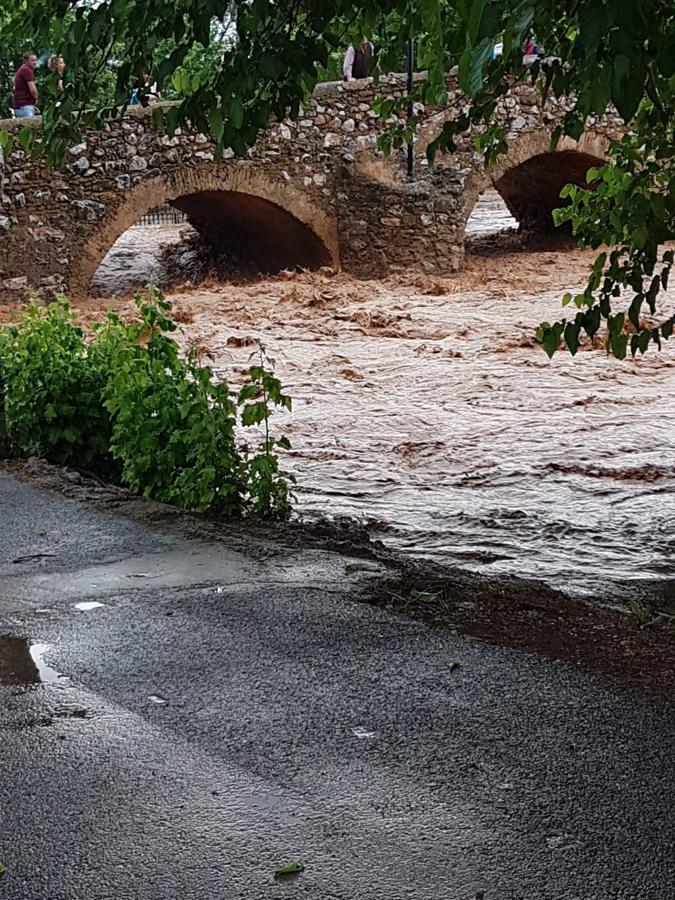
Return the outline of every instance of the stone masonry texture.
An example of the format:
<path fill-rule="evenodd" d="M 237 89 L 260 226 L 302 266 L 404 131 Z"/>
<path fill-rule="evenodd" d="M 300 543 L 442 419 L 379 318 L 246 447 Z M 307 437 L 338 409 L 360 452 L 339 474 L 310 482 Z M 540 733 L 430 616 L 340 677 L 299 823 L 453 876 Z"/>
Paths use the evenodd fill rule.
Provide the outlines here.
<path fill-rule="evenodd" d="M 445 121 L 460 114 L 467 101 L 450 75 L 448 109 L 418 108 L 421 121 L 416 142 L 414 177 L 407 179 L 404 149 L 386 156 L 378 149 L 377 138 L 394 119 L 383 121 L 373 107 L 376 97 L 402 97 L 406 80 L 394 74 L 375 84 L 370 80 L 319 85 L 296 120 L 273 121 L 244 159 L 228 154 L 216 163 L 209 137 L 184 128 L 171 137 L 152 126 L 149 110 L 129 109 L 123 118 L 86 132 L 81 144 L 70 147 L 60 169 L 32 159 L 15 141 L 0 163 L 0 295 L 51 294 L 62 289 L 74 296 L 86 292 L 97 267 L 116 239 L 145 213 L 162 202 L 176 205 L 210 240 L 234 241 L 254 247 L 276 269 L 289 265 L 336 265 L 358 276 L 371 277 L 412 266 L 428 272 L 448 273 L 462 266 L 465 223 L 480 192 L 494 183 L 518 219 L 533 226 L 548 220 L 561 186 L 571 179 L 581 183 L 588 168 L 602 160 L 609 143 L 624 127 L 616 115 L 590 121 L 580 141 L 565 140 L 550 154 L 550 138 L 570 104 L 549 99 L 544 107 L 534 87 L 518 84 L 503 99 L 495 117 L 508 126 L 508 152 L 487 172 L 474 144 L 475 132 L 462 135 L 455 153 L 440 156 L 432 166 L 426 162 L 426 147 L 439 133 Z M 0 129 L 16 131 L 27 122 L 1 121 Z"/>

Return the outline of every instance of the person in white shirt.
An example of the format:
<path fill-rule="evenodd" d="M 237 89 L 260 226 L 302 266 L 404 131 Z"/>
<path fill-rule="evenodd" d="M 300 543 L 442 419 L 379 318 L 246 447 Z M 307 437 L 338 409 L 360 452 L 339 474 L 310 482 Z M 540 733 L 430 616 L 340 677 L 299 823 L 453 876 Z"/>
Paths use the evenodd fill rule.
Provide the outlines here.
<path fill-rule="evenodd" d="M 364 37 L 356 50 L 350 43 L 345 55 L 343 65 L 343 81 L 351 81 L 357 79 L 365 78 L 369 76 L 374 54 L 374 48 L 372 43 L 368 39 Z"/>

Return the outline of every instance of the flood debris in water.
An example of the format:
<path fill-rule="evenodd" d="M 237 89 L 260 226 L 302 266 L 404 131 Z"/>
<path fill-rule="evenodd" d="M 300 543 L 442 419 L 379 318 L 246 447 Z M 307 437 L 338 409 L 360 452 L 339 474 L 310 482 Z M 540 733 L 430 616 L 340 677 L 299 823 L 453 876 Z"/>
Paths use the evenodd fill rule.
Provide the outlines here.
<path fill-rule="evenodd" d="M 66 681 L 67 677 L 55 670 L 44 662 L 44 657 L 50 648 L 46 643 L 33 642 L 29 639 L 10 636 L 0 636 L 0 684 L 47 684 Z"/>

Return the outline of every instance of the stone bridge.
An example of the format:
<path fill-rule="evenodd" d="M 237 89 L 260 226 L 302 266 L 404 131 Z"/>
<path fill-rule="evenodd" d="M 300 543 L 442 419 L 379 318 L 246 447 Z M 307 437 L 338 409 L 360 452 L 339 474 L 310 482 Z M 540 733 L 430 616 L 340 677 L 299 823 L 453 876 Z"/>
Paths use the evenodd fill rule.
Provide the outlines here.
<path fill-rule="evenodd" d="M 319 85 L 296 121 L 272 122 L 248 156 L 213 162 L 213 147 L 204 135 L 185 130 L 171 137 L 152 127 L 148 110 L 130 108 L 123 119 L 86 133 L 84 142 L 71 149 L 62 167 L 55 170 L 29 158 L 16 142 L 6 155 L 0 175 L 2 183 L 2 208 L 0 212 L 0 294 L 63 289 L 74 295 L 85 293 L 99 264 L 119 236 L 151 208 L 166 202 L 183 211 L 206 237 L 250 258 L 268 272 L 294 266 L 336 265 L 359 276 L 376 276 L 408 265 L 438 273 L 457 271 L 463 260 L 465 223 L 480 193 L 493 183 L 516 218 L 525 226 L 549 228 L 561 187 L 568 182 L 584 183 L 587 169 L 602 160 L 610 140 L 621 132 L 622 122 L 613 117 L 589 121 L 588 130 L 578 142 L 565 139 L 554 153 L 549 152 L 550 137 L 569 104 L 550 100 L 543 110 L 535 88 L 517 84 L 503 100 L 495 118 L 508 123 L 508 152 L 487 172 L 470 132 L 460 138 L 457 151 L 428 166 L 423 152 L 447 119 L 460 113 L 466 100 L 451 78 L 448 110 L 419 109 L 423 118 L 416 146 L 414 179 L 407 179 L 403 151 L 386 158 L 377 149 L 377 137 L 387 125 L 372 108 L 377 96 L 402 96 L 406 79 L 393 75 L 374 85 L 370 80 Z M 2 130 L 15 130 L 26 125 L 26 120 L 0 122 Z"/>

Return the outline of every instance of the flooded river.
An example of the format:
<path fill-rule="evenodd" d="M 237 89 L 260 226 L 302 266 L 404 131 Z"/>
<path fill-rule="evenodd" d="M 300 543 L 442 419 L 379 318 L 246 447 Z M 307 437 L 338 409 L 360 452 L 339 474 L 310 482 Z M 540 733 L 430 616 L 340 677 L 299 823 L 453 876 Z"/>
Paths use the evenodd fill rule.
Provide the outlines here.
<path fill-rule="evenodd" d="M 235 382 L 241 378 L 255 337 L 263 339 L 294 402 L 293 414 L 277 421 L 294 446 L 285 463 L 298 477 L 298 509 L 306 515 L 352 516 L 368 523 L 374 536 L 404 552 L 486 572 L 533 576 L 575 592 L 620 596 L 624 582 L 675 576 L 675 358 L 672 347 L 633 362 L 608 359 L 601 348 L 585 347 L 575 359 L 561 353 L 550 363 L 531 336 L 539 321 L 559 317 L 561 292 L 583 284 L 590 256 L 577 251 L 469 256 L 464 273 L 442 279 L 414 273 L 381 281 L 359 281 L 346 276 L 315 273 L 273 278 L 245 285 L 208 284 L 177 291 L 173 296 L 186 340 L 194 340 L 214 355 L 217 370 Z M 98 273 L 97 287 L 120 294 L 158 267 L 156 247 L 181 229 L 131 229 Z M 471 223 L 473 233 L 485 233 L 515 224 L 490 194 Z M 106 303 L 91 301 L 91 312 Z"/>

